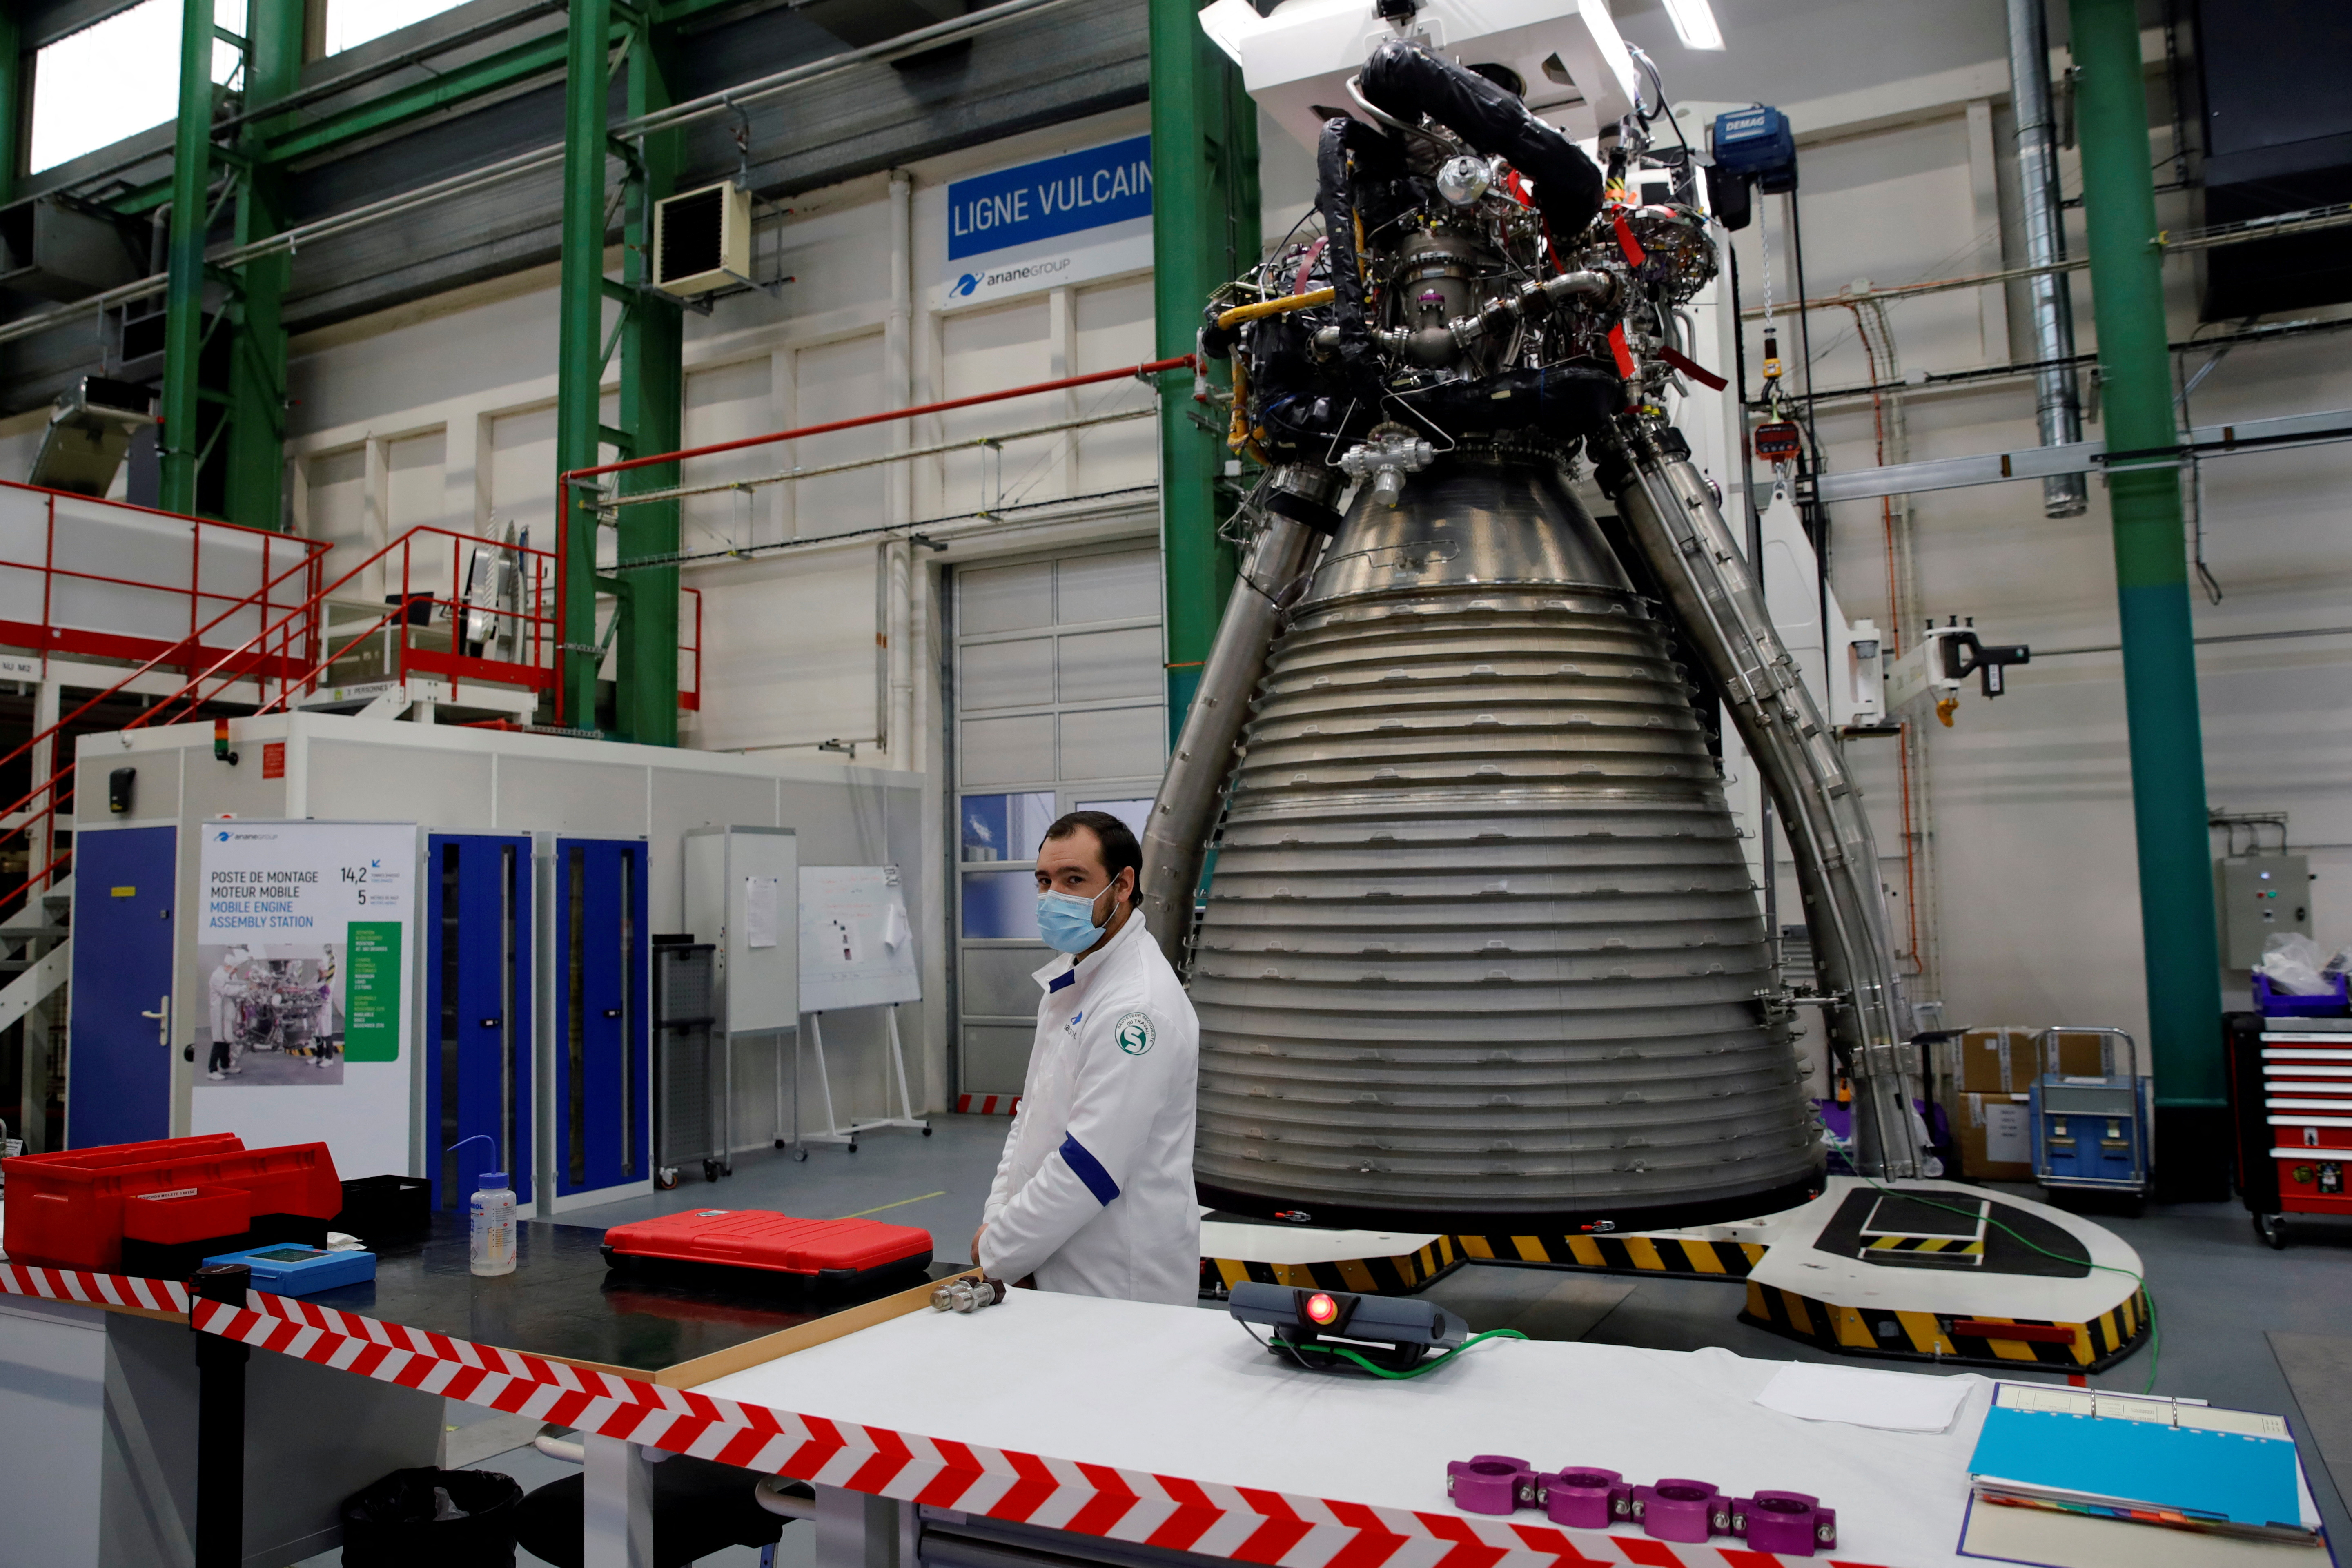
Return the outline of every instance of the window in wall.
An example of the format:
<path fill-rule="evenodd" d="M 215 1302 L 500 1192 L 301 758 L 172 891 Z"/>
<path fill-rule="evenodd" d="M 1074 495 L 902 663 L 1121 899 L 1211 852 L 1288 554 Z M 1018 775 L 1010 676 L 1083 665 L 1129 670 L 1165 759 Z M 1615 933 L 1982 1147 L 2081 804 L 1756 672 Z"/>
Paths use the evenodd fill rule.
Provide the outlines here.
<path fill-rule="evenodd" d="M 346 50 L 455 7 L 464 0 L 328 0 L 324 50 L 329 55 Z"/>
<path fill-rule="evenodd" d="M 37 174 L 173 120 L 176 114 L 182 7 L 177 0 L 143 0 L 139 4 L 44 47 L 36 54 L 29 171 Z M 242 69 L 242 56 L 234 45 L 215 40 L 213 52 L 213 80 L 227 83 Z M 216 0 L 215 26 L 241 36 L 246 26 L 247 0 Z"/>

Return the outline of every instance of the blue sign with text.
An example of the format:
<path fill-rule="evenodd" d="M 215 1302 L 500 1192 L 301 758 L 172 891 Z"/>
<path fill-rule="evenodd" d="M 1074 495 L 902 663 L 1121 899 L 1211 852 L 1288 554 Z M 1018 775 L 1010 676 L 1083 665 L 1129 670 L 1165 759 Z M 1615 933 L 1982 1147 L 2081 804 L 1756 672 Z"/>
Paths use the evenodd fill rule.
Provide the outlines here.
<path fill-rule="evenodd" d="M 948 188 L 949 254 L 950 260 L 1151 216 L 1150 139 L 1148 134 L 951 183 Z"/>

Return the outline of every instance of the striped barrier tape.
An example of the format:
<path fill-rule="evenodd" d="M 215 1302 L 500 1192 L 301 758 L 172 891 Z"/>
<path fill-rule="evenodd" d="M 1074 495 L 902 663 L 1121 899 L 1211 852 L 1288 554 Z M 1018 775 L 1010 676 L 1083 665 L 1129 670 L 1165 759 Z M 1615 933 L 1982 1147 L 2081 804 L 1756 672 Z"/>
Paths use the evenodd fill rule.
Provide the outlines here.
<path fill-rule="evenodd" d="M 593 1433 L 818 1484 L 1013 1522 L 1281 1568 L 1792 1568 L 1798 1561 L 1736 1546 L 1682 1544 L 1489 1518 L 1370 1506 L 1053 1458 L 773 1410 L 482 1345 L 257 1292 L 246 1309 L 201 1300 L 194 1304 L 197 1328 L 244 1342 L 355 1373 Z M 1876 1564 L 1831 1558 L 1827 1568 L 1879 1568 Z"/>
<path fill-rule="evenodd" d="M 959 1096 L 956 1110 L 959 1114 L 1000 1115 L 1010 1117 L 1016 1112 L 1021 1097 L 1017 1095 L 980 1095 L 966 1093 Z"/>
<path fill-rule="evenodd" d="M 188 1309 L 188 1296 L 184 1286 L 178 1282 L 0 1262 L 0 1293 L 100 1306 L 127 1307 L 182 1314 Z"/>

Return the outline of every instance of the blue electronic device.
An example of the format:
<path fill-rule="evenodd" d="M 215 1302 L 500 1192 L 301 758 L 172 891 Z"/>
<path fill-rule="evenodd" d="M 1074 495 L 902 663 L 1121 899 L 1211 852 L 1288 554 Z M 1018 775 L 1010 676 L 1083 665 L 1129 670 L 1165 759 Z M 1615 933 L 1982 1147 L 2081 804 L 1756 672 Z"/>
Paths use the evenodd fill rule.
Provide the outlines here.
<path fill-rule="evenodd" d="M 376 1254 L 364 1250 L 331 1251 L 296 1243 L 282 1243 L 205 1258 L 206 1265 L 245 1264 L 251 1271 L 251 1288 L 277 1295 L 301 1296 L 374 1279 L 376 1269 Z"/>
<path fill-rule="evenodd" d="M 1718 114 L 1714 123 L 1711 150 L 1715 168 L 1722 175 L 1754 181 L 1758 188 L 1770 195 L 1796 189 L 1797 169 L 1793 134 L 1786 116 L 1775 107 L 1758 106 Z"/>

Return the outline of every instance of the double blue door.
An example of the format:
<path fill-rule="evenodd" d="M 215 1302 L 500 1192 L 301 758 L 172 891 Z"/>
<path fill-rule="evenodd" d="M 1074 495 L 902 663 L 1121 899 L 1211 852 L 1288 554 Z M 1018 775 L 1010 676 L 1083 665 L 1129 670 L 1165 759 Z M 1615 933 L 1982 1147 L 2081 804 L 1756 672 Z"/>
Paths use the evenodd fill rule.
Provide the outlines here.
<path fill-rule="evenodd" d="M 173 1031 L 172 1026 L 177 829 L 168 826 L 83 830 L 76 838 L 66 1145 L 74 1149 L 169 1137 Z"/>
<path fill-rule="evenodd" d="M 556 839 L 552 911 L 554 1026 L 553 1156 L 555 1192 L 561 1195 L 642 1183 L 651 1174 L 646 844 L 642 840 Z"/>
<path fill-rule="evenodd" d="M 531 915 L 532 842 L 526 835 L 429 835 L 425 872 L 426 1099 L 430 1176 L 436 1207 L 464 1208 L 484 1171 L 505 1171 L 520 1204 L 532 1203 Z"/>

